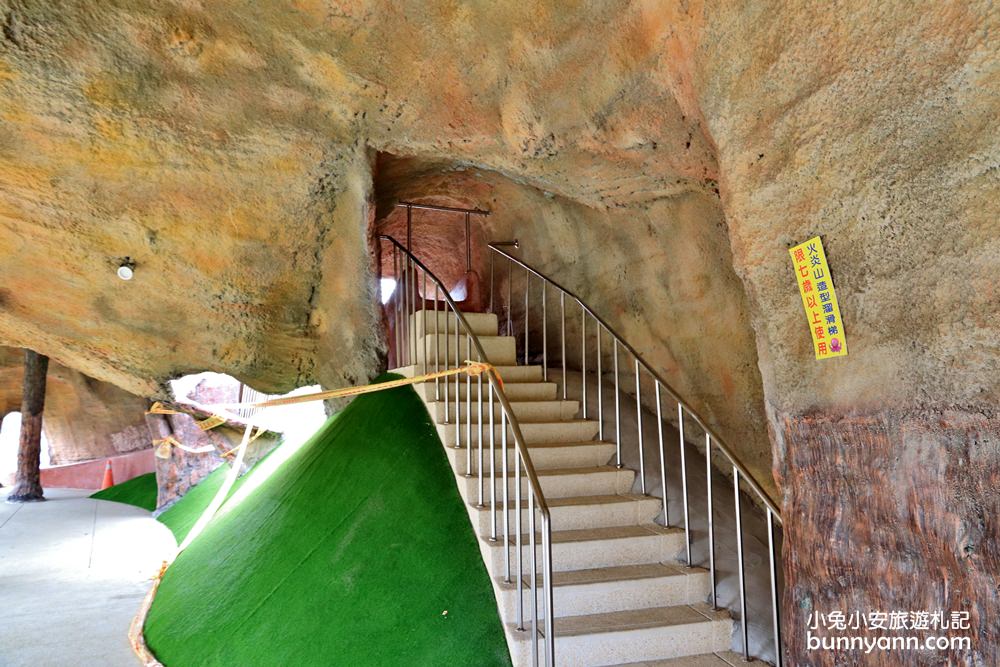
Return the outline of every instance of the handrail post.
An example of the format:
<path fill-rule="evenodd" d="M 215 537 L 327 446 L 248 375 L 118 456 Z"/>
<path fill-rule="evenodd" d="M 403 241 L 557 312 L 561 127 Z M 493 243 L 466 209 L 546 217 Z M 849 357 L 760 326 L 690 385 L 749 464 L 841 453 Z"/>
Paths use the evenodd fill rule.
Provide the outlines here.
<path fill-rule="evenodd" d="M 554 602 L 552 580 L 551 525 L 551 518 L 549 514 L 542 513 L 542 549 L 543 571 L 544 580 L 543 587 L 545 622 L 545 664 L 549 667 L 555 667 L 554 644 L 555 640 L 554 633 Z"/>
<path fill-rule="evenodd" d="M 613 345 L 614 392 L 615 415 L 616 453 L 615 459 L 617 468 L 623 468 L 621 445 L 621 423 L 620 400 L 620 382 L 618 356 L 618 341 L 614 338 Z"/>
<path fill-rule="evenodd" d="M 541 295 L 542 311 L 542 359 L 543 381 L 548 381 L 547 328 L 547 298 L 546 300 L 547 287 L 546 282 L 542 280 L 542 291 Z"/>
<path fill-rule="evenodd" d="M 526 269 L 525 278 L 525 291 L 524 300 L 525 304 L 524 321 L 524 364 L 526 367 L 529 363 L 529 296 L 530 274 Z"/>
<path fill-rule="evenodd" d="M 507 299 L 506 306 L 507 324 L 505 334 L 509 336 L 514 336 L 514 333 L 512 323 L 512 271 L 513 263 L 508 259 L 507 266 Z"/>
<path fill-rule="evenodd" d="M 425 270 L 423 273 L 423 292 L 421 302 L 422 306 L 421 308 L 423 331 L 422 330 L 423 348 L 423 357 L 422 370 L 425 375 L 428 371 L 428 343 L 427 320 L 427 309 L 426 305 L 427 289 L 427 274 Z"/>
<path fill-rule="evenodd" d="M 777 571 L 776 566 L 776 550 L 777 546 L 774 531 L 774 514 L 768 507 L 767 512 L 767 522 L 769 557 L 770 588 L 772 603 L 772 615 L 773 637 L 775 648 L 775 667 L 782 667 L 782 652 L 780 624 Z"/>
<path fill-rule="evenodd" d="M 567 370 L 566 347 L 566 328 L 565 305 L 565 293 L 560 291 L 560 308 L 561 330 L 561 350 L 562 372 L 562 397 L 564 401 L 568 398 L 567 387 Z"/>
<path fill-rule="evenodd" d="M 662 497 L 662 503 L 664 518 L 664 526 L 669 526 L 668 497 L 668 488 L 665 461 L 665 455 L 663 431 L 663 426 L 662 405 L 660 391 L 660 384 L 658 380 L 654 380 L 657 424 L 658 430 L 658 441 L 660 457 L 660 466 Z"/>
<path fill-rule="evenodd" d="M 637 428 L 638 436 L 639 462 L 640 487 L 642 495 L 646 495 L 645 467 L 644 462 L 644 445 L 641 394 L 641 381 L 639 360 L 636 358 L 634 363 L 635 375 L 636 399 Z"/>
<path fill-rule="evenodd" d="M 444 356 L 445 368 L 448 368 L 450 353 L 450 329 L 449 325 L 450 319 L 448 309 L 451 306 L 447 306 L 443 309 L 444 321 L 445 319 L 444 343 L 445 347 Z M 446 375 L 444 379 L 445 399 L 445 403 L 444 424 L 450 424 L 450 381 Z M 440 346 L 440 334 L 435 336 L 436 345 Z M 460 446 L 456 440 L 455 447 Z"/>
<path fill-rule="evenodd" d="M 581 303 L 581 373 L 582 395 L 582 415 L 585 420 L 588 416 L 587 395 L 588 386 L 587 377 L 587 354 L 586 345 L 587 341 L 586 334 L 586 312 Z"/>
<path fill-rule="evenodd" d="M 491 520 L 490 541 L 495 542 L 497 537 L 496 532 L 496 501 L 495 458 L 495 433 L 494 410 L 494 400 L 493 396 L 495 389 L 491 385 L 488 408 L 489 424 L 490 494 L 490 504 Z"/>
<path fill-rule="evenodd" d="M 743 535 L 741 505 L 739 485 L 740 475 L 738 468 L 733 466 L 735 519 L 737 536 L 738 579 L 740 606 L 740 620 L 744 659 L 749 662 L 748 629 L 746 607 L 746 594 L 744 564 Z"/>
<path fill-rule="evenodd" d="M 496 314 L 494 295 L 494 253 L 490 251 L 489 256 L 490 282 L 490 291 L 489 312 L 495 314 Z"/>
<path fill-rule="evenodd" d="M 523 559 L 521 495 L 520 454 L 515 446 L 514 457 L 515 485 L 515 517 L 516 583 L 517 596 L 516 600 L 517 618 L 516 630 L 524 632 L 523 587 Z"/>
<path fill-rule="evenodd" d="M 682 497 L 685 538 L 686 560 L 688 568 L 692 566 L 691 546 L 690 523 L 688 500 L 686 456 L 686 446 L 684 432 L 684 409 L 682 404 L 678 403 L 679 440 L 682 489 Z"/>
<path fill-rule="evenodd" d="M 467 469 L 471 469 L 473 444 L 472 429 L 472 412 L 471 395 L 472 391 L 471 378 L 471 374 L 466 373 L 465 378 L 466 400 L 466 431 Z M 472 359 L 471 331 L 466 335 L 467 349 L 470 353 L 468 356 Z M 484 361 L 480 358 L 479 361 Z"/>
<path fill-rule="evenodd" d="M 434 322 L 434 338 L 435 372 L 440 372 L 441 368 L 440 363 L 440 354 L 439 343 L 440 327 L 439 304 L 441 295 L 439 286 L 435 284 Z M 440 403 L 440 386 L 439 382 L 440 378 L 435 377 L 435 400 Z M 445 389 L 447 394 L 447 385 Z"/>
<path fill-rule="evenodd" d="M 532 624 L 531 632 L 532 638 L 532 661 L 534 665 L 538 665 L 538 613 L 536 549 L 534 493 L 529 490 L 528 499 L 529 547 L 530 569 L 529 582 L 532 610 L 531 614 Z"/>
<path fill-rule="evenodd" d="M 401 331 L 399 313 L 399 298 L 401 287 L 401 274 L 399 270 L 399 256 L 398 249 L 392 245 L 393 253 L 393 271 L 396 282 L 391 299 L 391 310 L 394 322 L 394 337 L 395 341 L 394 358 L 395 364 L 397 368 L 402 368 L 403 365 L 400 356 L 401 341 L 400 343 Z"/>
<path fill-rule="evenodd" d="M 597 367 L 597 399 L 599 440 L 604 441 L 603 397 L 602 349 L 601 338 L 601 334 L 602 328 L 599 323 L 596 328 Z"/>
<path fill-rule="evenodd" d="M 510 557 L 508 545 L 509 519 L 509 512 L 510 510 L 508 488 L 507 441 L 507 425 L 506 412 L 501 409 L 501 450 L 502 462 L 501 466 L 503 487 L 502 491 L 503 513 L 502 521 L 503 533 L 504 568 L 504 582 L 509 583 L 511 578 L 510 565 Z M 520 512 L 520 506 L 515 510 Z M 494 512 L 494 524 L 495 522 L 495 510 Z"/>
<path fill-rule="evenodd" d="M 713 502 L 712 467 L 711 460 L 711 450 L 712 442 L 710 434 L 705 433 L 705 442 L 706 473 L 707 487 L 707 522 L 708 544 L 709 568 L 712 608 L 718 610 L 716 587 L 715 550 L 714 543 Z"/>
<path fill-rule="evenodd" d="M 768 561 L 771 572 L 771 622 L 774 633 L 774 667 L 781 667 L 781 624 L 778 603 L 778 572 L 775 566 L 777 543 L 774 534 L 774 514 L 769 507 L 767 513 L 767 549 Z"/>
<path fill-rule="evenodd" d="M 478 486 L 478 508 L 484 508 L 484 497 L 485 493 L 484 488 L 484 435 L 483 428 L 484 424 L 483 415 L 483 387 L 482 374 L 478 375 L 478 427 L 479 431 L 478 444 L 478 464 L 477 468 Z M 487 383 L 487 390 L 490 390 L 489 383 Z M 471 476 L 471 467 L 468 472 Z"/>

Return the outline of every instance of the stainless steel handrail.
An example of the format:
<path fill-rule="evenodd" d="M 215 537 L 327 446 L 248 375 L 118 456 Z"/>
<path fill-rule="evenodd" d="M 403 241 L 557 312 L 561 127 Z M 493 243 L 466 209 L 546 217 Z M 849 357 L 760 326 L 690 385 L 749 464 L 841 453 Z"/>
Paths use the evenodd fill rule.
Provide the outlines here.
<path fill-rule="evenodd" d="M 508 518 L 510 507 L 507 497 L 509 482 L 507 471 L 507 426 L 514 440 L 515 460 L 515 534 L 518 623 L 518 630 L 523 629 L 521 514 L 521 490 L 519 461 L 524 468 L 528 489 L 529 546 L 531 563 L 531 579 L 529 583 L 533 610 L 532 657 L 533 664 L 538 664 L 537 640 L 539 619 L 544 623 L 543 635 L 545 664 L 551 667 L 555 665 L 552 576 L 551 514 L 517 418 L 495 372 L 487 374 L 490 390 L 489 398 L 491 510 L 491 541 L 497 540 L 495 459 L 493 422 L 494 418 L 493 401 L 494 395 L 500 404 L 503 478 L 503 540 L 506 582 L 511 583 L 509 555 L 510 548 Z M 424 282 L 422 315 L 424 319 L 424 364 L 428 364 L 426 316 L 426 281 L 429 276 L 435 288 L 435 332 L 439 333 L 436 303 L 443 299 L 455 316 L 455 365 L 459 365 L 459 326 L 465 331 L 467 351 L 475 351 L 477 361 L 490 363 L 481 342 L 439 278 L 396 239 L 388 235 L 379 235 L 379 240 L 389 242 L 394 249 L 396 275 L 408 275 L 413 267 L 423 272 Z M 400 320 L 417 313 L 416 302 L 419 292 L 413 279 L 413 285 L 403 284 L 403 302 L 396 307 L 396 352 L 406 354 L 413 363 L 417 363 L 417 346 L 415 333 L 402 335 Z M 540 617 L 537 610 L 536 579 L 535 514 L 537 510 L 541 522 L 542 588 L 544 616 Z M 478 396 L 479 408 L 479 506 L 483 507 L 483 480 L 482 396 L 480 375 Z M 467 378 L 466 409 L 466 435 L 467 460 L 471 465 L 472 445 L 471 378 Z M 459 377 L 455 375 L 455 404 L 454 409 L 456 447 L 460 446 L 460 394 L 458 390 Z M 449 420 L 447 385 L 445 391 L 445 423 Z M 445 341 L 451 341 L 447 315 L 445 321 Z M 440 365 L 438 343 L 434 342 L 436 362 Z M 447 366 L 450 351 L 446 348 L 445 361 Z M 466 475 L 472 473 L 469 464 Z"/>
<path fill-rule="evenodd" d="M 548 361 L 547 339 L 546 286 L 550 285 L 560 292 L 562 371 L 564 393 L 566 388 L 565 311 L 564 303 L 566 296 L 577 302 L 582 312 L 581 325 L 582 339 L 581 362 L 583 398 L 586 403 L 586 315 L 592 317 L 596 323 L 597 363 L 597 406 L 600 437 L 604 437 L 605 430 L 602 397 L 603 384 L 601 330 L 610 334 L 613 354 L 616 465 L 622 468 L 621 407 L 619 377 L 619 347 L 632 356 L 635 363 L 636 412 L 638 433 L 640 488 L 646 494 L 643 440 L 640 366 L 654 381 L 660 455 L 660 471 L 663 488 L 663 521 L 669 525 L 667 484 L 664 460 L 663 417 L 661 410 L 661 387 L 677 402 L 684 533 L 687 566 L 692 566 L 692 545 L 688 501 L 687 468 L 685 457 L 685 415 L 694 420 L 705 434 L 707 493 L 708 566 L 710 576 L 712 605 L 718 607 L 713 513 L 712 468 L 711 458 L 713 446 L 724 455 L 732 467 L 737 544 L 739 605 L 744 657 L 750 659 L 744 572 L 743 525 L 740 496 L 741 478 L 765 507 L 767 520 L 773 636 L 777 666 L 782 664 L 776 548 L 774 523 L 782 524 L 778 505 L 753 477 L 736 455 L 723 440 L 628 342 L 623 339 L 612 327 L 578 296 L 522 260 L 501 249 L 501 245 L 518 247 L 517 243 L 488 243 L 488 248 L 499 256 L 508 260 L 507 309 L 508 334 L 512 333 L 511 266 L 516 265 L 525 271 L 524 320 L 525 364 L 529 358 L 528 318 L 531 275 L 542 281 L 542 364 Z M 494 310 L 494 261 L 490 255 L 490 305 Z"/>
<path fill-rule="evenodd" d="M 487 246 L 492 250 L 530 272 L 537 277 L 545 281 L 574 300 L 592 317 L 629 353 L 641 364 L 648 374 L 652 376 L 669 394 L 675 401 L 684 406 L 685 412 L 706 432 L 710 434 L 716 446 L 740 472 L 747 484 L 753 489 L 760 499 L 774 514 L 776 519 L 781 522 L 780 512 L 775 501 L 770 496 L 756 481 L 750 473 L 721 437 L 711 428 L 706 423 L 652 367 L 649 363 L 602 318 L 589 307 L 580 297 L 519 259 L 499 248 L 497 244 L 492 243 Z"/>

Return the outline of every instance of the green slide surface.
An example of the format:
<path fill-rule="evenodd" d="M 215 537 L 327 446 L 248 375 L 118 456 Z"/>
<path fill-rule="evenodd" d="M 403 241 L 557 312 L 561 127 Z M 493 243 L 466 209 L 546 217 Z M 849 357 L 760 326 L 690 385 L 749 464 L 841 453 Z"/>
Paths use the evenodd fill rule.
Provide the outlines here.
<path fill-rule="evenodd" d="M 145 637 L 151 649 L 167 667 L 202 665 L 285 666 L 329 665 L 484 666 L 511 664 L 494 594 L 451 469 L 433 424 L 416 393 L 408 387 L 360 396 L 327 423 L 267 479 L 252 481 L 260 486 L 215 520 L 168 569 L 146 621 Z"/>

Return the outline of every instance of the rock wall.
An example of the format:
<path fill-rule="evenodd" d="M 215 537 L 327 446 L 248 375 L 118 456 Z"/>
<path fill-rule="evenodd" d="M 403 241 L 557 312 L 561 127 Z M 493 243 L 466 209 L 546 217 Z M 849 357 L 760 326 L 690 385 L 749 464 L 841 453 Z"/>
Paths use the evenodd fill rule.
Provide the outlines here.
<path fill-rule="evenodd" d="M 150 438 L 144 420 L 147 401 L 110 384 L 98 381 L 57 363 L 50 363 L 47 378 L 47 392 L 43 426 L 49 447 L 50 464 L 57 465 L 113 456 L 150 447 Z M 0 348 L 0 415 L 20 410 L 23 376 L 23 349 Z"/>
<path fill-rule="evenodd" d="M 751 3 L 724 11 L 706 6 L 692 35 L 692 84 L 707 127 L 717 147 L 721 190 L 735 266 L 749 297 L 786 516 L 787 636 L 794 662 L 808 664 L 995 664 L 1000 662 L 1000 592 L 994 584 L 1000 570 L 1000 504 L 997 402 L 1000 395 L 1000 356 L 993 341 L 1000 324 L 992 290 L 1000 257 L 997 188 L 1000 183 L 1000 142 L 993 128 L 1000 106 L 999 13 L 988 3 L 855 3 L 798 5 Z M 972 614 L 971 651 L 806 652 L 805 627 L 809 611 L 939 610 Z M 823 237 L 845 320 L 851 356 L 815 362 L 785 248 L 819 233 Z M 746 45 L 723 53 L 722 44 Z"/>
<path fill-rule="evenodd" d="M 5 27 L 0 44 L 0 190 L 4 191 L 0 245 L 0 342 L 16 346 L 29 345 L 89 375 L 146 396 L 161 392 L 164 380 L 192 371 L 216 370 L 237 376 L 267 392 L 315 382 L 325 364 L 330 384 L 365 375 L 374 365 L 373 352 L 340 355 L 337 345 L 319 342 L 330 327 L 370 340 L 374 324 L 366 296 L 370 278 L 365 253 L 364 184 L 370 170 L 366 151 L 342 125 L 330 102 L 317 99 L 319 89 L 339 82 L 337 69 L 303 43 L 285 38 L 285 29 L 248 14 L 236 22 L 221 3 L 214 14 L 183 4 L 148 2 L 125 7 L 2 2 L 0 11 Z M 135 278 L 125 283 L 114 272 L 124 260 L 135 263 Z M 326 287 L 335 291 L 338 299 L 333 313 L 324 304 Z M 333 267 L 324 257 L 331 252 L 341 258 Z M 270 16 L 280 23 L 284 8 Z"/>
<path fill-rule="evenodd" d="M 392 202 L 411 200 L 486 209 L 492 215 L 478 219 L 473 232 L 473 265 L 483 278 L 485 291 L 489 293 L 490 258 L 485 243 L 518 239 L 521 248 L 513 253 L 576 293 L 628 340 L 727 442 L 766 489 L 776 494 L 770 471 L 772 463 L 754 336 L 744 290 L 732 267 L 732 256 L 718 196 L 694 192 L 617 209 L 597 210 L 493 173 L 449 164 L 383 159 L 375 180 L 382 230 L 405 242 L 405 210 L 388 208 Z M 447 285 L 457 280 L 465 270 L 464 225 L 462 215 L 413 211 L 414 250 Z M 571 303 L 567 307 L 567 356 L 569 369 L 581 368 L 580 309 Z M 513 273 L 513 317 L 519 352 L 523 353 L 523 268 Z M 558 360 L 560 352 L 558 306 L 555 289 L 549 288 L 549 359 Z M 540 354 L 540 284 L 536 278 L 531 286 L 533 319 L 529 318 L 533 353 Z M 494 269 L 494 296 L 499 310 L 506 307 L 506 265 L 497 258 Z M 622 357 L 621 379 L 626 392 L 634 385 L 631 362 Z M 596 367 L 594 329 L 591 323 L 589 348 L 591 372 Z M 605 370 L 610 369 L 611 342 L 605 336 Z M 652 401 L 652 390 L 644 377 L 645 399 Z M 674 415 L 677 408 L 664 401 L 665 414 Z"/>

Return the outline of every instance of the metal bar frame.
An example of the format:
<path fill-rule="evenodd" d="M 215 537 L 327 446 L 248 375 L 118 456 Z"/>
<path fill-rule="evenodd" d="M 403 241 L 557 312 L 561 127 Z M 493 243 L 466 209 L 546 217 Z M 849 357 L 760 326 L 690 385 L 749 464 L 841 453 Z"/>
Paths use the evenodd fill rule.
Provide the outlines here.
<path fill-rule="evenodd" d="M 523 471 L 527 485 L 530 562 L 529 583 L 531 597 L 531 644 L 534 664 L 555 665 L 554 612 L 551 514 L 543 493 L 519 424 L 497 376 L 489 371 L 485 384 L 481 374 L 477 379 L 480 440 L 479 464 L 480 498 L 482 503 L 483 448 L 482 425 L 482 391 L 489 391 L 491 506 L 491 538 L 497 539 L 496 453 L 495 448 L 494 401 L 498 402 L 501 426 L 501 454 L 503 458 L 503 498 L 504 506 L 503 529 L 505 556 L 505 575 L 510 579 L 509 543 L 508 447 L 512 436 L 515 468 L 515 547 L 517 551 L 518 627 L 524 627 L 522 594 L 524 581 L 521 524 L 521 476 Z M 446 345 L 450 338 L 448 309 L 455 318 L 455 364 L 459 363 L 461 332 L 465 331 L 469 357 L 482 361 L 488 361 L 478 338 L 438 278 L 390 236 L 382 235 L 378 239 L 391 242 L 397 252 L 402 251 L 413 266 L 422 271 L 435 285 L 435 294 L 443 290 L 445 303 Z M 456 445 L 460 445 L 461 423 L 459 380 L 456 375 L 455 388 Z M 466 429 L 467 448 L 466 466 L 470 465 L 471 443 L 468 423 Z M 471 423 L 471 396 L 467 393 L 465 419 Z M 541 522 L 540 545 L 536 537 L 536 521 Z M 444 361 L 449 362 L 450 350 L 446 348 Z M 539 546 L 541 551 L 541 563 L 539 569 L 538 556 Z M 471 385 L 467 382 L 467 392 L 471 392 Z"/>

